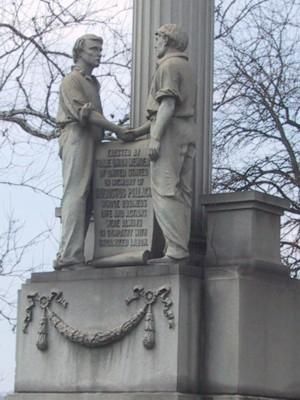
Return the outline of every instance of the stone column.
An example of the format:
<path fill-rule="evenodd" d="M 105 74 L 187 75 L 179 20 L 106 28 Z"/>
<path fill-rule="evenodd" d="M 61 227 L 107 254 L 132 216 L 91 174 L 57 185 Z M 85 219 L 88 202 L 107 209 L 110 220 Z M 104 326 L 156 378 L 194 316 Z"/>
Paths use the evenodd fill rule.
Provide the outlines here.
<path fill-rule="evenodd" d="M 197 113 L 196 117 L 198 136 L 197 153 L 195 163 L 194 190 L 194 201 L 192 219 L 192 246 L 197 246 L 204 232 L 203 213 L 199 196 L 210 192 L 211 170 L 211 132 L 212 110 L 212 83 L 213 61 L 213 34 L 214 0 L 134 0 L 133 54 L 132 91 L 132 108 L 131 122 L 133 126 L 139 125 L 145 121 L 145 107 L 151 79 L 155 66 L 154 41 L 154 33 L 163 23 L 175 23 L 181 26 L 189 35 L 189 44 L 188 53 L 196 75 L 198 84 L 197 99 Z"/>

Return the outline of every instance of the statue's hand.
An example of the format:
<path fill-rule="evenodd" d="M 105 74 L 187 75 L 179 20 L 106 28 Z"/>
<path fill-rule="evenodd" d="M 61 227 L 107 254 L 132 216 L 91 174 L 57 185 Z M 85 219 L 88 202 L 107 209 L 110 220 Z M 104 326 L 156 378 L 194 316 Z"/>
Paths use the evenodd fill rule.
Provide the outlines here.
<path fill-rule="evenodd" d="M 88 117 L 90 113 L 93 109 L 92 103 L 87 103 L 83 105 L 81 109 L 81 116 L 84 117 Z"/>
<path fill-rule="evenodd" d="M 123 130 L 123 131 L 119 136 L 118 134 L 119 139 L 120 139 L 125 142 L 132 142 L 136 139 L 135 130 L 133 129 L 125 129 L 127 130 Z"/>
<path fill-rule="evenodd" d="M 91 103 L 87 103 L 82 106 L 82 107 L 79 114 L 80 118 L 80 122 L 82 126 L 86 126 L 87 122 L 88 124 L 88 119 L 92 110 L 94 109 Z"/>
<path fill-rule="evenodd" d="M 160 155 L 160 141 L 157 140 L 151 137 L 150 139 L 149 150 L 149 157 L 151 161 L 157 161 Z"/>

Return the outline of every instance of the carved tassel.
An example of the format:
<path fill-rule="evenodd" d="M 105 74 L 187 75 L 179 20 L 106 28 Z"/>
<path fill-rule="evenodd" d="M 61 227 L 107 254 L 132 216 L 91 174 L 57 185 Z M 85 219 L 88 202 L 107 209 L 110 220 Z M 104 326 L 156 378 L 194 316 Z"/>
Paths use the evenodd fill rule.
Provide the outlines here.
<path fill-rule="evenodd" d="M 145 326 L 144 330 L 145 332 L 143 342 L 144 347 L 149 350 L 153 348 L 155 344 L 155 335 L 154 322 L 154 318 L 152 310 L 152 305 L 148 303 L 148 307 L 147 312 L 145 318 Z"/>
<path fill-rule="evenodd" d="M 43 313 L 43 315 L 40 322 L 40 327 L 38 333 L 38 339 L 36 344 L 37 348 L 41 351 L 46 351 L 48 348 L 48 323 L 47 312 L 46 308 L 44 308 Z"/>

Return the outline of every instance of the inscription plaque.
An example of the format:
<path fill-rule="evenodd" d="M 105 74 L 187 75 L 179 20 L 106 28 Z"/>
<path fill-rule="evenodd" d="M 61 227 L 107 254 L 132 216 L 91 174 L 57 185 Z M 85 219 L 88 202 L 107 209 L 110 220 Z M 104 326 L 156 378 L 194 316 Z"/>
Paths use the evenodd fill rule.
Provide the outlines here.
<path fill-rule="evenodd" d="M 132 143 L 123 143 L 117 142 L 103 143 L 97 147 L 94 178 L 94 209 L 95 233 L 94 264 L 100 266 L 137 264 L 145 263 L 149 257 L 152 244 L 153 226 L 153 213 L 150 183 L 150 163 L 148 155 L 149 140 L 139 140 Z"/>

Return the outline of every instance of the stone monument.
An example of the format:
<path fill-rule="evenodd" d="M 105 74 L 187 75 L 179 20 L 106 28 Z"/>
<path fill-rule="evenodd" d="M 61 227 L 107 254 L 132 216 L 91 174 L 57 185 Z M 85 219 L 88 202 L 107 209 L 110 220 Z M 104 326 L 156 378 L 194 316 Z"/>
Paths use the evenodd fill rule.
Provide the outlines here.
<path fill-rule="evenodd" d="M 8 396 L 7 400 L 172 400 L 280 400 L 300 398 L 300 351 L 296 344 L 300 327 L 300 286 L 298 281 L 291 280 L 280 261 L 279 242 L 280 217 L 289 204 L 280 199 L 254 192 L 207 195 L 209 178 L 211 101 L 213 0 L 136 0 L 134 4 L 134 56 L 132 126 L 139 126 L 144 119 L 143 112 L 154 66 L 152 49 L 148 62 L 148 50 L 153 48 L 154 34 L 163 24 L 180 24 L 190 37 L 190 56 L 198 85 L 196 108 L 196 123 L 199 134 L 195 159 L 192 241 L 192 247 L 201 247 L 204 225 L 200 219 L 205 206 L 207 221 L 207 250 L 205 259 L 195 258 L 195 264 L 180 263 L 145 265 L 149 254 L 159 256 L 163 246 L 160 234 L 153 217 L 150 193 L 149 160 L 147 156 L 148 140 L 130 143 L 102 144 L 97 147 L 94 164 L 95 236 L 94 265 L 73 271 L 68 268 L 52 272 L 33 274 L 20 291 L 18 309 L 16 372 L 15 393 Z M 85 106 L 82 119 L 90 117 L 91 107 Z"/>

